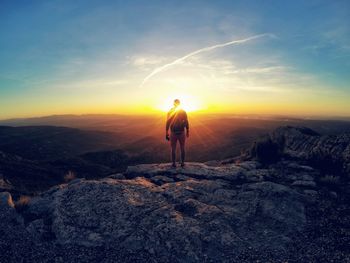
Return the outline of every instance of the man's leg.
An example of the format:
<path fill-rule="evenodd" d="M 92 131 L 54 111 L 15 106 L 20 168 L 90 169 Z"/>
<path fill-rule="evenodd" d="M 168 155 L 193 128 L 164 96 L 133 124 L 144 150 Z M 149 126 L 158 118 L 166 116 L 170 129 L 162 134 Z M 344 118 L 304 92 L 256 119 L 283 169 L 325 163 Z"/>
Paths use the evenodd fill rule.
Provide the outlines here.
<path fill-rule="evenodd" d="M 172 166 L 175 167 L 176 165 L 176 149 L 177 139 L 175 135 L 173 134 L 170 135 L 171 152 Z"/>
<path fill-rule="evenodd" d="M 186 136 L 185 138 L 185 133 L 183 133 L 179 136 L 179 140 L 181 152 L 181 166 L 184 166 L 185 160 L 185 140 Z"/>

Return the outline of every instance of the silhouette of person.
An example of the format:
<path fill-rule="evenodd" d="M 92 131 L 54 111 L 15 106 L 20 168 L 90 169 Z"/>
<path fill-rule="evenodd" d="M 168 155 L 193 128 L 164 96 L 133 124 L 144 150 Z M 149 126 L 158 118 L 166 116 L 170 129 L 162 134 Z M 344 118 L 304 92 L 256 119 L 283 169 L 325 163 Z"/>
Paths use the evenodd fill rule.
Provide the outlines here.
<path fill-rule="evenodd" d="M 169 111 L 167 115 L 166 130 L 166 140 L 170 141 L 171 149 L 172 167 L 176 168 L 176 149 L 177 141 L 179 141 L 181 152 L 181 166 L 184 167 L 185 163 L 185 141 L 189 136 L 189 124 L 187 114 L 180 106 L 180 100 L 176 99 L 174 101 L 174 107 Z M 169 128 L 171 132 L 169 136 L 169 134 Z M 186 134 L 184 133 L 186 128 Z"/>

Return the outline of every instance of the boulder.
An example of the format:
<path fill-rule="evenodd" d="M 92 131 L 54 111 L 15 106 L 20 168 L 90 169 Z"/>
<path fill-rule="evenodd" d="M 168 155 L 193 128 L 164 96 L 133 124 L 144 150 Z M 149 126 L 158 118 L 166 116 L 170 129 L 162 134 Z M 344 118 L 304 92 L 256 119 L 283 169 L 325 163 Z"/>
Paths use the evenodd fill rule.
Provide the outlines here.
<path fill-rule="evenodd" d="M 50 222 L 50 228 L 56 242 L 62 246 L 80 246 L 92 248 L 103 247 L 112 243 L 117 251 L 128 251 L 132 253 L 141 253 L 145 251 L 159 260 L 167 261 L 175 259 L 185 262 L 193 262 L 201 260 L 223 260 L 233 253 L 239 254 L 250 249 L 261 251 L 272 248 L 276 251 L 284 252 L 291 243 L 295 233 L 301 232 L 306 223 L 303 195 L 287 186 L 271 182 L 251 182 L 245 174 L 247 169 L 232 165 L 225 167 L 214 167 L 196 163 L 188 163 L 185 169 L 172 169 L 169 164 L 152 164 L 129 167 L 126 173 L 127 179 L 117 179 L 109 178 L 93 181 L 80 181 L 34 199 L 29 205 L 28 212 L 40 214 Z M 36 239 L 43 235 L 43 222 L 39 218 L 28 225 L 28 232 Z M 183 180 L 175 179 L 183 175 Z M 251 167 L 250 163 L 245 167 Z"/>

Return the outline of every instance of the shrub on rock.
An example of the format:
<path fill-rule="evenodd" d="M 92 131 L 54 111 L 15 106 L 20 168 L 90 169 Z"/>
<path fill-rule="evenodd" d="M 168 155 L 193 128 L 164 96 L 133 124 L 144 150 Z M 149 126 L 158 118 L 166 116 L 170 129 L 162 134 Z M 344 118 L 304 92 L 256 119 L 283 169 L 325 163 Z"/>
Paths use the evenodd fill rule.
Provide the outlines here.
<path fill-rule="evenodd" d="M 251 156 L 256 159 L 263 164 L 270 164 L 275 162 L 279 160 L 280 156 L 279 145 L 271 140 L 270 137 L 267 136 L 260 139 L 254 143 L 251 149 Z"/>

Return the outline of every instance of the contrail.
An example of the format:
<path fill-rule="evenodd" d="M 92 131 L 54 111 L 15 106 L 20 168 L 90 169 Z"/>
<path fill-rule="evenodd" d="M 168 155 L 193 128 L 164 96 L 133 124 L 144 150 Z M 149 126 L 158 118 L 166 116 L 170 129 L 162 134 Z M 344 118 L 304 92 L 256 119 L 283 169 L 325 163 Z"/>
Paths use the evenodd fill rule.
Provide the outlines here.
<path fill-rule="evenodd" d="M 274 37 L 274 35 L 272 34 L 264 33 L 266 34 L 261 34 L 253 36 L 252 36 L 248 38 L 237 40 L 235 40 L 228 42 L 207 47 L 194 51 L 184 56 L 177 59 L 170 63 L 164 65 L 153 70 L 149 75 L 145 77 L 139 87 L 142 87 L 150 78 L 159 73 L 167 69 L 172 66 L 177 64 L 185 60 L 190 57 L 191 57 L 200 53 L 210 51 L 219 48 L 225 47 L 230 45 L 241 44 L 246 42 L 252 40 L 263 37 Z"/>

